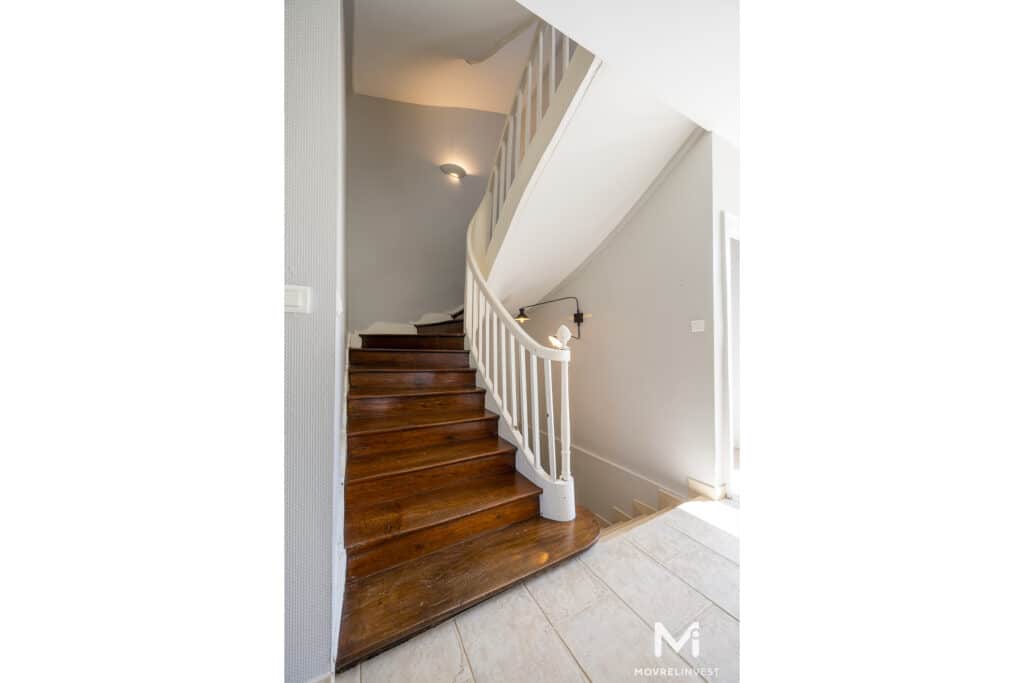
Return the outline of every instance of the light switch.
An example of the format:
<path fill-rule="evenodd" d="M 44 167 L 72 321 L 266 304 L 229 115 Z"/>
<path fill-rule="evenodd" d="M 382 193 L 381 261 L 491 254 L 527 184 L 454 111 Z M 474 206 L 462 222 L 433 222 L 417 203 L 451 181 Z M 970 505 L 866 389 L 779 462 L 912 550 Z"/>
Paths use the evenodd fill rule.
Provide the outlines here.
<path fill-rule="evenodd" d="M 690 323 L 691 332 L 694 333 L 705 332 L 705 320 L 691 320 Z"/>
<path fill-rule="evenodd" d="M 292 313 L 309 313 L 311 302 L 311 288 L 307 286 L 291 285 L 285 284 L 285 312 Z"/>

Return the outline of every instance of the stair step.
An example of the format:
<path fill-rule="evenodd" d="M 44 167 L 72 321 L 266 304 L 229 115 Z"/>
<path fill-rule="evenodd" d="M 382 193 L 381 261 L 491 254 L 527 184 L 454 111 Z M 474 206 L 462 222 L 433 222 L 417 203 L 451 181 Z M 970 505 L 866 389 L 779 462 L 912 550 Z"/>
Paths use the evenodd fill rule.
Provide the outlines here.
<path fill-rule="evenodd" d="M 477 391 L 485 391 L 473 385 L 464 386 L 441 386 L 437 387 L 423 386 L 402 387 L 374 386 L 368 386 L 350 387 L 348 400 L 368 398 L 388 398 L 414 396 L 438 396 L 456 394 Z"/>
<path fill-rule="evenodd" d="M 415 325 L 419 334 L 456 333 L 461 333 L 464 331 L 462 319 L 447 321 L 442 321 L 434 323 L 420 324 Z"/>
<path fill-rule="evenodd" d="M 346 471 L 346 486 L 361 483 L 458 463 L 495 455 L 515 453 L 516 447 L 507 441 L 496 436 L 460 442 L 418 447 L 400 451 L 349 458 Z"/>
<path fill-rule="evenodd" d="M 349 580 L 346 584 L 336 666 L 339 671 L 435 625 L 530 576 L 571 557 L 590 547 L 598 538 L 599 528 L 596 518 L 584 508 L 578 506 L 576 519 L 571 522 L 556 522 L 536 517 L 469 539 L 371 576 Z"/>
<path fill-rule="evenodd" d="M 368 368 L 349 368 L 350 395 L 371 389 L 379 389 L 385 391 L 389 389 L 414 390 L 418 388 L 435 389 L 475 386 L 476 369 L 470 368 L 417 369 L 413 370 Z"/>
<path fill-rule="evenodd" d="M 395 414 L 371 415 L 362 415 L 350 417 L 348 421 L 348 436 L 357 436 L 408 430 L 430 426 L 445 426 L 458 423 L 486 419 L 491 415 L 497 418 L 496 414 L 478 408 L 461 411 L 442 410 L 413 415 Z"/>
<path fill-rule="evenodd" d="M 463 350 L 465 345 L 465 335 L 459 332 L 450 332 L 448 333 L 413 334 L 360 334 L 363 348 L 406 349 Z"/>
<path fill-rule="evenodd" d="M 541 490 L 517 472 L 500 475 L 451 484 L 446 488 L 412 495 L 358 508 L 358 515 L 345 515 L 345 546 L 351 553 L 399 536 L 429 527 L 455 521 L 465 516 L 520 499 L 539 496 Z"/>
<path fill-rule="evenodd" d="M 361 434 L 353 433 L 351 421 L 348 430 L 348 454 L 350 459 L 374 453 L 383 453 L 442 444 L 448 444 L 496 435 L 498 415 L 489 411 L 463 417 L 448 418 L 443 421 L 413 426 L 401 426 L 388 430 L 367 431 Z"/>
<path fill-rule="evenodd" d="M 356 368 L 417 369 L 432 369 L 469 368 L 469 352 L 464 350 L 412 349 L 364 349 L 350 348 L 349 353 L 349 364 Z"/>
<path fill-rule="evenodd" d="M 385 396 L 348 396 L 348 413 L 350 421 L 365 417 L 398 417 L 408 424 L 413 421 L 420 415 L 460 414 L 472 411 L 483 413 L 485 389 L 474 388 L 427 393 L 422 392 Z"/>

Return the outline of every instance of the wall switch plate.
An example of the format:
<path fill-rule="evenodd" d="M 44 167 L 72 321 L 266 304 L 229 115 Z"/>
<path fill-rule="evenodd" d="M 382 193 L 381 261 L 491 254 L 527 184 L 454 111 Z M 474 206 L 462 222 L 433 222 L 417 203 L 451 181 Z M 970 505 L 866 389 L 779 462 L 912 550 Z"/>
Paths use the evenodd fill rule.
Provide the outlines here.
<path fill-rule="evenodd" d="M 311 288 L 307 286 L 293 285 L 285 284 L 285 312 L 290 313 L 310 313 L 311 299 Z"/>
<path fill-rule="evenodd" d="M 690 320 L 690 328 L 692 333 L 697 333 L 705 331 L 705 320 Z"/>

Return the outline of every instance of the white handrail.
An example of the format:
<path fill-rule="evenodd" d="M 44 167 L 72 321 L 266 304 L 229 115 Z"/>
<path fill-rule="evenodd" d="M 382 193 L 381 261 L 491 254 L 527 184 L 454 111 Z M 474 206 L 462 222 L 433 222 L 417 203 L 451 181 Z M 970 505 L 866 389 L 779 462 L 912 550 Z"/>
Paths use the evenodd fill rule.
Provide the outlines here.
<path fill-rule="evenodd" d="M 489 396 L 496 405 L 525 464 L 517 467 L 544 489 L 541 498 L 541 514 L 565 521 L 575 516 L 573 481 L 570 473 L 569 350 L 547 347 L 526 333 L 489 288 L 477 262 L 475 241 L 486 228 L 489 237 L 502 216 L 511 187 L 522 167 L 520 163 L 551 107 L 559 85 L 564 79 L 575 44 L 551 26 L 541 23 L 534 34 L 533 45 L 502 131 L 485 195 L 467 230 L 464 327 L 471 356 Z M 538 363 L 543 363 L 542 373 L 538 373 Z M 560 364 L 556 373 L 551 364 Z M 556 441 L 562 448 L 556 452 Z"/>

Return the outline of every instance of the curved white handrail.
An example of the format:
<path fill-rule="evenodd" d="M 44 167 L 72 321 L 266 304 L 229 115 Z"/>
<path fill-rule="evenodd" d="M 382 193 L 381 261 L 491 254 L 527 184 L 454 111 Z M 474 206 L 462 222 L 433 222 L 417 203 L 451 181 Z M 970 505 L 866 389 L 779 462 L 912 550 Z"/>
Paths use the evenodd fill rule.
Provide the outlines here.
<path fill-rule="evenodd" d="M 541 24 L 502 135 L 486 193 L 467 229 L 464 328 L 472 359 L 518 450 L 517 468 L 542 488 L 541 515 L 554 519 L 569 520 L 575 517 L 574 486 L 570 468 L 569 366 L 571 351 L 541 345 L 522 329 L 487 285 L 476 258 L 478 234 L 485 225 L 489 236 L 504 211 L 513 209 L 504 202 L 532 140 L 539 145 L 544 140 L 533 140 L 546 114 L 559 115 L 551 105 L 559 85 L 564 81 L 575 46 L 566 36 L 547 24 Z M 558 434 L 555 426 L 556 392 L 558 396 Z M 538 368 L 542 368 L 543 384 L 539 380 Z M 559 365 L 557 375 L 552 364 Z M 562 448 L 556 452 L 556 441 Z"/>

